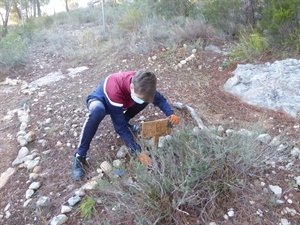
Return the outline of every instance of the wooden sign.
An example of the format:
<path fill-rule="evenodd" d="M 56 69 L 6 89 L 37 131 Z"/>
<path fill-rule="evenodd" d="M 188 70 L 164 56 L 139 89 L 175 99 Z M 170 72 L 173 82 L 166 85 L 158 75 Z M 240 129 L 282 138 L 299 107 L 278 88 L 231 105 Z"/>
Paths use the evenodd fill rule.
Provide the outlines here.
<path fill-rule="evenodd" d="M 141 137 L 146 139 L 149 138 L 154 138 L 154 143 L 156 147 L 158 144 L 159 137 L 170 133 L 172 128 L 168 127 L 168 123 L 169 119 L 161 119 L 159 120 L 151 121 L 147 122 L 143 122 L 142 125 L 141 133 Z"/>

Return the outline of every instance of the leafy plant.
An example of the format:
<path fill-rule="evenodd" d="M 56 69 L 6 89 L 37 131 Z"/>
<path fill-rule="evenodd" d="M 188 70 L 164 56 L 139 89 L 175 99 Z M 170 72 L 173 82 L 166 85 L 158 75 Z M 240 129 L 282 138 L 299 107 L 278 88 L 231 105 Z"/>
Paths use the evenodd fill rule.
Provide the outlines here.
<path fill-rule="evenodd" d="M 299 0 L 285 0 L 281 1 L 275 0 L 269 0 L 267 4 L 262 11 L 262 16 L 259 27 L 262 33 L 267 34 L 272 44 L 277 45 L 281 47 L 287 47 L 292 50 L 299 49 Z"/>
<path fill-rule="evenodd" d="M 245 15 L 242 1 L 238 0 L 229 0 L 225 1 L 221 0 L 206 0 L 201 8 L 201 12 L 207 22 L 211 24 L 216 28 L 221 30 L 229 35 L 233 36 L 240 32 L 240 31 L 245 24 Z"/>
<path fill-rule="evenodd" d="M 84 219 L 90 219 L 92 216 L 95 210 L 95 206 L 97 202 L 93 197 L 88 197 L 88 198 L 82 201 L 79 207 L 79 211 L 81 215 Z"/>
<path fill-rule="evenodd" d="M 187 127 L 176 132 L 171 140 L 165 143 L 164 147 L 160 149 L 152 148 L 151 152 L 153 163 L 153 170 L 150 172 L 138 162 L 132 159 L 130 168 L 128 168 L 128 176 L 121 179 L 114 180 L 110 183 L 106 181 L 99 180 L 99 192 L 110 199 L 105 202 L 112 207 L 115 205 L 119 206 L 116 214 L 114 218 L 119 217 L 128 216 L 128 211 L 136 221 L 140 221 L 152 224 L 176 224 L 185 216 L 189 216 L 192 211 L 194 213 L 206 223 L 216 204 L 221 202 L 228 201 L 236 194 L 242 194 L 242 190 L 246 189 L 248 180 L 253 174 L 257 174 L 263 169 L 264 161 L 271 151 L 266 148 L 264 149 L 255 139 L 258 132 L 249 132 L 245 134 L 241 132 L 237 132 L 230 137 L 222 138 L 216 138 L 214 133 L 206 132 L 202 132 L 198 134 L 191 132 L 191 128 Z"/>
<path fill-rule="evenodd" d="M 234 60 L 247 60 L 251 61 L 258 60 L 268 51 L 270 47 L 268 41 L 268 39 L 262 36 L 257 32 L 255 32 L 251 34 L 250 35 L 246 33 L 240 35 L 238 44 L 236 44 L 232 51 L 230 53 L 231 59 Z"/>
<path fill-rule="evenodd" d="M 4 73 L 10 70 L 13 66 L 24 63 L 26 60 L 27 46 L 25 42 L 24 42 L 19 34 L 15 32 L 10 32 L 9 34 L 4 37 L 0 39 L 0 73 Z"/>

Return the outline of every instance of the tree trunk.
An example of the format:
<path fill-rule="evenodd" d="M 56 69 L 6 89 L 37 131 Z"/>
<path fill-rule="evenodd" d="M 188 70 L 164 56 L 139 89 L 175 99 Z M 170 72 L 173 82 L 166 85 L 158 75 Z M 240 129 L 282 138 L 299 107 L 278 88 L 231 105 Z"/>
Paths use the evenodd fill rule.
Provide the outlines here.
<path fill-rule="evenodd" d="M 69 12 L 68 1 L 69 0 L 65 0 L 66 10 L 66 12 Z"/>
<path fill-rule="evenodd" d="M 2 17 L 4 16 L 0 13 L 2 21 L 3 26 L 2 35 L 3 37 L 7 35 L 8 31 L 8 21 L 11 8 L 13 1 L 14 0 L 9 1 L 11 2 L 7 1 L 5 1 L 5 17 Z"/>
<path fill-rule="evenodd" d="M 28 11 L 28 4 L 27 0 L 25 0 L 24 2 L 25 14 L 27 20 L 29 18 Z"/>
<path fill-rule="evenodd" d="M 41 11 L 40 4 L 40 0 L 36 0 L 37 8 L 38 17 L 41 17 Z"/>
<path fill-rule="evenodd" d="M 33 7 L 32 5 L 33 11 L 33 17 L 36 17 L 36 0 L 33 0 Z"/>
<path fill-rule="evenodd" d="M 245 9 L 246 15 L 246 24 L 247 24 L 253 27 L 255 26 L 254 8 L 253 1 L 254 0 L 244 0 Z"/>
<path fill-rule="evenodd" d="M 22 18 L 21 11 L 22 10 L 18 8 L 17 2 L 14 2 L 13 6 L 14 10 L 14 12 L 15 10 L 17 14 L 19 19 L 21 20 Z"/>

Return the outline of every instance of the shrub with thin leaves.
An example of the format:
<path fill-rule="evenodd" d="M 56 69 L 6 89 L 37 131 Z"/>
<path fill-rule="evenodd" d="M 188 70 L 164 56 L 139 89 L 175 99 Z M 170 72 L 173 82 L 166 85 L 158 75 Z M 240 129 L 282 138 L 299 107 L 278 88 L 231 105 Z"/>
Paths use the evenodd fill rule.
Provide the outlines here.
<path fill-rule="evenodd" d="M 235 133 L 229 137 L 221 138 L 208 131 L 195 134 L 189 126 L 174 134 L 172 139 L 164 144 L 164 147 L 159 149 L 153 148 L 150 150 L 153 161 L 153 169 L 150 171 L 139 163 L 132 159 L 130 168 L 126 168 L 126 176 L 120 179 L 115 178 L 110 181 L 104 180 L 99 180 L 99 193 L 105 205 L 109 208 L 114 208 L 114 211 L 107 211 L 107 213 L 114 213 L 113 218 L 121 220 L 129 215 L 131 215 L 136 224 L 174 224 L 178 223 L 186 216 L 195 215 L 204 222 L 208 222 L 210 217 L 217 205 L 222 207 L 222 201 L 230 201 L 234 195 L 238 194 L 242 195 L 243 190 L 245 190 L 251 176 L 256 175 L 263 170 L 265 159 L 273 152 L 269 148 L 260 144 L 256 139 L 258 133 L 242 131 Z"/>
<path fill-rule="evenodd" d="M 240 32 L 240 31 L 245 25 L 245 15 L 243 5 L 243 1 L 237 0 L 205 0 L 201 8 L 201 12 L 207 22 L 211 24 L 217 28 L 230 35 L 233 36 Z"/>
<path fill-rule="evenodd" d="M 97 202 L 96 202 L 95 198 L 91 197 L 89 197 L 81 202 L 78 210 L 81 216 L 85 219 L 90 219 L 95 211 L 95 206 Z"/>
<path fill-rule="evenodd" d="M 236 60 L 242 60 L 255 61 L 260 60 L 260 59 L 270 48 L 268 40 L 266 37 L 264 37 L 257 32 L 253 32 L 252 34 L 244 33 L 242 33 L 239 37 L 239 42 L 235 46 L 230 53 L 231 60 L 235 61 Z"/>
<path fill-rule="evenodd" d="M 299 21 L 299 0 L 284 0 L 280 1 L 276 0 L 267 1 L 266 5 L 263 9 L 261 19 L 259 25 L 260 30 L 267 35 L 270 40 L 272 44 L 278 47 L 285 47 L 289 50 L 295 52 L 297 55 L 299 52 L 299 28 L 300 30 Z"/>
<path fill-rule="evenodd" d="M 26 60 L 27 46 L 25 42 L 24 42 L 19 34 L 14 32 L 10 32 L 9 34 L 4 37 L 0 39 L 0 73 L 5 73 L 10 70 L 13 66 L 24 63 Z"/>

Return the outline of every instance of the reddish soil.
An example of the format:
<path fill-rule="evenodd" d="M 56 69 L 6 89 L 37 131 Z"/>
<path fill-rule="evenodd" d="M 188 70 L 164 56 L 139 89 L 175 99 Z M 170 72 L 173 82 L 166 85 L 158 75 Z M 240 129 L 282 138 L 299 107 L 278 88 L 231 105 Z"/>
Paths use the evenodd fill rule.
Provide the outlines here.
<path fill-rule="evenodd" d="M 256 123 L 260 123 L 270 135 L 275 136 L 286 132 L 286 138 L 295 141 L 295 145 L 299 145 L 299 121 L 282 112 L 267 109 L 249 105 L 223 90 L 223 85 L 230 76 L 237 65 L 232 65 L 228 68 L 220 70 L 226 57 L 216 53 L 205 51 L 197 51 L 195 59 L 176 71 L 171 63 L 178 62 L 192 53 L 183 49 L 179 49 L 170 59 L 167 51 L 163 50 L 148 55 L 133 57 L 129 57 L 125 60 L 106 56 L 106 60 L 98 60 L 94 62 L 84 63 L 75 66 L 86 66 L 90 68 L 75 78 L 68 78 L 55 83 L 49 86 L 42 87 L 40 91 L 47 91 L 46 96 L 40 97 L 35 93 L 31 95 L 25 95 L 21 93 L 20 86 L 0 85 L 0 100 L 1 104 L 0 113 L 1 118 L 5 116 L 8 111 L 19 107 L 26 102 L 30 107 L 31 124 L 28 130 L 34 130 L 37 134 L 37 140 L 27 146 L 31 150 L 36 149 L 41 155 L 41 168 L 39 180 L 43 183 L 35 194 L 32 202 L 26 208 L 22 207 L 25 200 L 25 193 L 29 185 L 28 180 L 29 172 L 24 169 L 18 169 L 1 191 L 0 209 L 2 214 L 6 205 L 10 204 L 9 210 L 11 214 L 8 220 L 4 217 L 0 219 L 0 223 L 6 225 L 35 224 L 48 224 L 49 220 L 60 212 L 60 206 L 70 198 L 74 190 L 84 184 L 90 177 L 94 176 L 101 162 L 107 159 L 115 159 L 115 155 L 118 149 L 123 143 L 117 136 L 108 117 L 103 120 L 93 141 L 89 154 L 90 171 L 83 182 L 73 182 L 70 176 L 73 154 L 76 148 L 81 130 L 87 111 L 85 107 L 85 98 L 98 84 L 102 77 L 117 71 L 135 70 L 146 67 L 156 71 L 159 81 L 158 90 L 164 94 L 170 103 L 181 102 L 193 107 L 204 122 L 206 126 L 216 126 L 221 125 L 225 128 L 249 126 Z M 16 115 L 11 121 L 1 120 L 0 147 L 1 158 L 0 163 L 0 173 L 4 172 L 15 158 L 20 148 L 15 136 L 19 129 Z M 35 51 L 35 59 L 42 59 L 48 66 L 41 69 L 34 61 L 24 67 L 17 68 L 8 75 L 12 79 L 18 78 L 30 82 L 49 73 L 60 70 L 65 74 L 67 68 L 60 63 L 64 60 L 56 57 L 47 62 L 48 56 L 40 51 Z M 264 219 L 257 219 L 254 215 L 257 208 L 247 204 L 247 208 L 243 207 L 243 200 L 235 201 L 236 214 L 235 221 L 228 223 L 223 222 L 217 224 L 242 224 L 245 217 L 249 218 L 248 224 L 278 224 L 280 218 L 274 217 L 273 212 L 269 212 Z M 69 215 L 68 224 L 101 224 L 101 213 L 97 214 L 92 220 L 82 220 L 75 211 Z M 164 118 L 163 114 L 156 108 L 150 106 L 140 114 L 149 120 Z M 181 119 L 181 125 L 197 125 L 190 115 L 184 111 L 174 109 Z M 42 195 L 51 196 L 51 205 L 45 209 L 35 207 L 34 203 Z M 272 178 L 275 183 L 284 181 L 288 176 L 287 172 L 281 171 Z M 266 197 L 260 200 L 260 209 L 266 212 L 269 206 Z M 184 218 L 185 224 L 197 224 L 194 218 Z M 298 216 L 287 218 L 294 224 L 300 221 Z M 147 57 L 157 55 L 157 60 L 149 62 Z M 43 139 L 47 141 L 44 147 L 37 141 Z M 47 150 L 51 150 L 50 154 L 46 156 L 40 153 Z M 47 118 L 51 118 L 51 123 L 47 125 L 43 123 Z M 299 193 L 295 193 L 293 199 L 299 199 Z M 216 216 L 215 221 L 224 220 Z M 274 207 L 271 209 L 279 212 L 278 208 Z M 52 112 L 46 109 L 52 107 Z M 249 199 L 255 198 L 249 195 Z M 137 124 L 137 120 L 132 121 Z M 292 206 L 296 208 L 296 203 Z M 288 184 L 285 180 L 284 185 Z M 62 143 L 61 147 L 58 142 Z"/>

